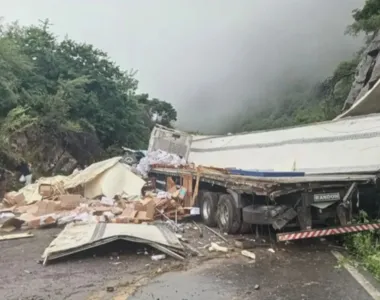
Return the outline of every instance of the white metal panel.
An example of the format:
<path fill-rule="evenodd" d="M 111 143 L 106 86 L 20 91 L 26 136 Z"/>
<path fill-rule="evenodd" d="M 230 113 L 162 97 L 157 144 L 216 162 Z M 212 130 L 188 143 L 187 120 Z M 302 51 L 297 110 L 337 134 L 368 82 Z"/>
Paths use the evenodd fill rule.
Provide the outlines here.
<path fill-rule="evenodd" d="M 42 256 L 43 259 L 52 259 L 64 256 L 95 247 L 119 239 L 123 239 L 140 243 L 145 243 L 162 251 L 167 247 L 173 250 L 183 250 L 183 246 L 174 233 L 164 226 L 159 226 L 143 224 L 120 224 L 100 223 L 78 224 L 70 223 L 63 230 L 51 243 L 45 250 Z"/>
<path fill-rule="evenodd" d="M 186 160 L 188 159 L 191 143 L 193 138 L 190 134 L 169 128 L 160 125 L 156 125 L 153 129 L 149 140 L 148 153 L 159 149 L 170 153 L 178 155 L 182 157 Z"/>
<path fill-rule="evenodd" d="M 344 118 L 346 117 L 351 116 L 356 116 L 369 114 L 374 113 L 379 113 L 380 111 L 380 80 L 378 80 L 371 90 L 370 90 L 362 97 L 355 102 L 348 110 L 344 112 L 335 119 L 339 119 Z"/>
<path fill-rule="evenodd" d="M 355 117 L 303 126 L 274 130 L 218 137 L 193 140 L 189 160 L 197 164 L 221 167 L 231 167 L 249 169 L 260 169 L 281 171 L 302 170 L 311 173 L 373 171 L 380 169 L 380 115 L 376 114 L 363 117 Z"/>

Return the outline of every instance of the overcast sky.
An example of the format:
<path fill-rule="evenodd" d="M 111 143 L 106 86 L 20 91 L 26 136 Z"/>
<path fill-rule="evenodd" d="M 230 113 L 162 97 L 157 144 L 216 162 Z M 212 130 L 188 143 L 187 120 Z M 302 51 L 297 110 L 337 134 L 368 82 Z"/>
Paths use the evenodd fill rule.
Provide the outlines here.
<path fill-rule="evenodd" d="M 139 89 L 153 97 L 171 102 L 178 109 L 180 125 L 194 129 L 208 129 L 216 126 L 221 119 L 234 112 L 238 113 L 244 110 L 244 103 L 260 101 L 289 79 L 308 78 L 312 80 L 329 75 L 339 61 L 350 57 L 362 42 L 343 35 L 345 28 L 351 21 L 351 10 L 362 6 L 365 0 L 106 0 L 0 0 L 1 14 L 8 21 L 19 20 L 21 24 L 37 23 L 39 19 L 49 18 L 53 26 L 51 30 L 62 38 L 66 33 L 75 40 L 91 43 L 107 52 L 123 69 L 138 69 Z"/>

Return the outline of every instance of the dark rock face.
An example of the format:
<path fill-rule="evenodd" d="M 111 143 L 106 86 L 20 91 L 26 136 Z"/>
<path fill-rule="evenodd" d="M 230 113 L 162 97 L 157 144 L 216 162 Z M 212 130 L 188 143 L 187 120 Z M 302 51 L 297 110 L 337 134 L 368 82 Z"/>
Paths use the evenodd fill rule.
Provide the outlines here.
<path fill-rule="evenodd" d="M 74 169 L 77 164 L 87 164 L 91 162 L 101 155 L 102 151 L 99 141 L 96 135 L 91 133 L 82 133 L 72 132 L 57 136 L 45 132 L 36 126 L 31 126 L 25 130 L 14 135 L 11 139 L 12 149 L 17 156 L 32 163 L 33 167 L 33 171 L 37 171 L 41 175 L 49 175 L 52 173 L 69 173 Z"/>
<path fill-rule="evenodd" d="M 368 92 L 376 83 L 380 77 L 380 33 L 377 33 L 373 38 L 369 45 L 365 50 L 362 55 L 361 60 L 356 70 L 355 79 L 353 83 L 349 94 L 344 104 L 343 110 L 349 109 L 354 103 Z"/>

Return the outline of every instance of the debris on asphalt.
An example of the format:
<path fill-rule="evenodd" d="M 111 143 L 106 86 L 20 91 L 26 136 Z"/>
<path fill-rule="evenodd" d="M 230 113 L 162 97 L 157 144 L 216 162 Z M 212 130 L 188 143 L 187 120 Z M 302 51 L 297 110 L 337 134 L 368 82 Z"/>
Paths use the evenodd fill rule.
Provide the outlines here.
<path fill-rule="evenodd" d="M 0 241 L 7 240 L 19 239 L 32 237 L 35 236 L 31 233 L 27 232 L 23 233 L 21 233 L 5 235 L 0 236 Z"/>
<path fill-rule="evenodd" d="M 119 240 L 122 240 L 134 243 L 143 244 L 155 248 L 160 251 L 179 260 L 183 260 L 185 255 L 185 251 L 183 246 L 175 235 L 167 226 L 163 225 L 124 224 L 109 224 L 105 223 L 91 224 L 80 224 L 70 223 L 63 230 L 51 243 L 45 250 L 42 256 L 44 263 L 63 257 L 67 257 L 71 254 L 80 252 L 90 248 L 93 248 Z"/>
<path fill-rule="evenodd" d="M 228 248 L 223 246 L 221 246 L 217 244 L 212 242 L 210 248 L 209 246 L 209 250 L 210 252 L 214 251 L 217 251 L 226 253 L 228 252 Z"/>
<path fill-rule="evenodd" d="M 192 209 L 198 188 L 193 189 L 191 176 L 184 179 L 178 187 L 171 177 L 167 178 L 166 191 L 157 189 L 155 180 L 144 180 L 135 173 L 130 166 L 121 162 L 118 156 L 92 165 L 69 176 L 56 176 L 48 178 L 41 178 L 17 191 L 6 193 L 0 205 L 0 231 L 8 232 L 23 229 L 40 229 L 57 226 L 64 227 L 45 250 L 41 260 L 44 265 L 54 260 L 119 240 L 123 240 L 143 247 L 143 254 L 149 256 L 155 262 L 171 257 L 180 260 L 190 256 L 205 256 L 208 251 L 227 253 L 232 250 L 215 242 L 219 239 L 228 245 L 229 241 L 224 235 L 207 226 L 197 224 L 194 220 L 187 223 L 177 223 L 186 217 L 199 214 L 199 210 Z M 21 238 L 34 236 L 28 233 L 17 235 L 0 236 L 0 239 Z M 110 256 L 111 264 L 120 265 L 119 254 Z M 162 254 L 152 255 L 150 248 L 154 248 Z M 205 237 L 204 244 L 196 240 Z M 197 242 L 203 246 L 197 249 Z"/>
<path fill-rule="evenodd" d="M 166 258 L 166 255 L 164 254 L 160 254 L 158 255 L 153 255 L 151 256 L 151 260 L 156 261 L 162 260 Z"/>
<path fill-rule="evenodd" d="M 255 290 L 259 290 L 260 289 L 260 285 L 256 284 L 254 287 Z"/>
<path fill-rule="evenodd" d="M 268 251 L 272 253 L 275 253 L 275 250 L 273 248 L 269 248 Z"/>
<path fill-rule="evenodd" d="M 203 231 L 201 227 L 194 221 L 193 220 L 193 224 L 198 228 L 199 232 L 199 237 L 202 238 L 203 238 Z"/>
<path fill-rule="evenodd" d="M 203 226 L 210 231 L 215 235 L 217 236 L 225 242 L 229 243 L 228 242 L 228 240 L 219 233 L 209 227 L 205 225 Z"/>
<path fill-rule="evenodd" d="M 164 219 L 171 223 L 170 225 L 177 228 L 177 231 L 183 232 L 183 228 L 176 221 L 181 220 L 186 216 L 190 216 L 191 207 L 185 207 L 184 197 L 187 189 L 183 187 L 178 189 L 175 185 L 168 191 L 160 191 L 131 171 L 131 167 L 121 162 L 120 157 L 116 157 L 93 164 L 83 170 L 69 176 L 56 176 L 48 178 L 41 178 L 35 183 L 28 185 L 17 191 L 6 193 L 0 207 L 0 229 L 7 232 L 21 228 L 32 229 L 37 229 L 49 226 L 59 226 L 71 223 L 141 223 Z"/>
<path fill-rule="evenodd" d="M 256 260 L 256 256 L 253 252 L 246 250 L 242 250 L 241 253 L 242 255 L 249 258 L 253 260 Z"/>

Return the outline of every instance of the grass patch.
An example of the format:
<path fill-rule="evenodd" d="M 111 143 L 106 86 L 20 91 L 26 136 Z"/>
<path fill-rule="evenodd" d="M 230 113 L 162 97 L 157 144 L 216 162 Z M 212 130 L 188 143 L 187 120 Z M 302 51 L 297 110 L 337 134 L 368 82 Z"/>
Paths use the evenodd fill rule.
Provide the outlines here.
<path fill-rule="evenodd" d="M 379 281 L 380 277 L 380 235 L 379 231 L 366 231 L 362 232 L 348 235 L 345 238 L 345 245 L 349 251 L 352 256 L 362 264 L 364 268 L 371 272 Z M 358 224 L 364 224 L 369 222 L 367 215 L 363 212 L 361 212 Z"/>

